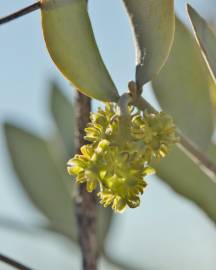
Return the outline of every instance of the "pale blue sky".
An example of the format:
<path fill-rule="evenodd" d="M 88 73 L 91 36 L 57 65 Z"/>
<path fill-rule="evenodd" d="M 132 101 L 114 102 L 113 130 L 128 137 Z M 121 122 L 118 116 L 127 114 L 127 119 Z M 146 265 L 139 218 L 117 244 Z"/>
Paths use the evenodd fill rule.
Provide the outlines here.
<path fill-rule="evenodd" d="M 107 248 L 117 255 L 144 266 L 148 269 L 167 270 L 186 270 L 190 269 L 203 270 L 214 270 L 216 265 L 216 231 L 214 226 L 196 206 L 173 193 L 170 189 L 154 177 L 152 177 L 147 191 L 142 200 L 142 206 L 136 210 L 130 210 L 117 218 L 113 233 L 110 238 Z M 0 28 L 0 124 L 7 119 L 11 119 L 43 135 L 48 134 L 52 125 L 48 112 L 47 103 L 49 81 L 54 78 L 58 80 L 65 89 L 65 93 L 69 96 L 74 96 L 68 82 L 64 80 L 51 61 L 44 44 L 41 29 L 39 12 L 36 12 Z M 99 47 L 105 62 L 119 90 L 126 90 L 127 82 L 134 78 L 134 48 L 128 21 L 120 0 L 90 0 L 90 13 Z M 55 237 L 36 234 L 32 236 L 15 233 L 10 230 L 0 229 L 0 252 L 10 255 L 27 263 L 32 261 L 36 269 L 45 270 L 49 269 L 58 270 L 64 262 L 64 269 L 78 269 L 76 265 L 72 267 L 71 254 L 62 240 Z M 38 214 L 31 211 L 26 202 L 20 189 L 16 186 L 13 173 L 6 155 L 2 131 L 0 131 L 0 214 L 29 223 L 38 220 Z M 6 0 L 1 0 L 0 9 L 0 16 L 32 3 L 31 0 L 14 1 Z M 189 1 L 204 14 L 207 10 L 206 0 L 195 1 Z M 182 17 L 186 18 L 184 0 L 177 0 L 176 5 Z M 148 87 L 146 92 L 147 98 L 153 100 Z M 10 269 L 0 265 L 0 269 Z M 77 266 L 78 261 L 73 257 Z"/>

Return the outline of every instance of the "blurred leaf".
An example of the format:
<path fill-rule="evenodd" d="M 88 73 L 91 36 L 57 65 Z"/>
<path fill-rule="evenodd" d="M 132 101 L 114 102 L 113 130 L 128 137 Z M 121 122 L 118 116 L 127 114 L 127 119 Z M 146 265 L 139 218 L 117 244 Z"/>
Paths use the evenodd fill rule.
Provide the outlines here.
<path fill-rule="evenodd" d="M 138 0 L 134 1 L 128 0 L 123 0 L 127 9 L 128 13 L 130 17 L 136 40 L 137 46 L 137 51 L 136 53 L 137 57 L 136 80 L 139 87 L 140 88 L 146 83 L 151 80 L 159 72 L 166 61 L 170 51 L 172 45 L 174 34 L 175 25 L 174 6 L 173 0 Z"/>
<path fill-rule="evenodd" d="M 205 20 L 189 5 L 187 5 L 188 11 L 192 24 L 193 25 L 197 40 L 205 56 L 206 61 L 210 71 L 216 83 L 216 35 Z"/>
<path fill-rule="evenodd" d="M 65 182 L 71 183 L 72 182 L 61 162 L 56 156 L 53 156 L 53 151 L 48 143 L 42 139 L 22 129 L 7 123 L 5 126 L 5 130 L 8 147 L 13 165 L 18 177 L 28 196 L 39 209 L 47 216 L 51 223 L 51 228 L 75 240 L 77 239 L 76 221 L 73 201 L 70 194 L 73 191 L 68 189 L 68 186 Z M 111 225 L 112 217 L 112 210 L 101 207 L 98 207 L 98 234 L 99 244 L 101 248 L 108 233 Z M 50 146 L 54 147 L 54 143 Z"/>
<path fill-rule="evenodd" d="M 75 150 L 74 143 L 74 130 L 75 120 L 73 104 L 69 101 L 69 99 L 64 96 L 63 91 L 61 91 L 59 86 L 54 82 L 52 82 L 50 103 L 51 111 L 51 112 L 61 136 L 65 145 L 69 158 L 73 155 Z"/>
<path fill-rule="evenodd" d="M 51 1 L 42 1 L 41 5 L 42 23 L 44 38 L 49 52 L 55 64 L 66 78 L 80 91 L 86 95 L 103 101 L 117 101 L 119 96 L 116 88 L 106 68 L 99 51 L 96 43 L 93 31 L 87 10 L 87 5 L 86 0 L 75 0 L 71 1 Z M 53 8 L 48 8 L 50 4 Z"/>
<path fill-rule="evenodd" d="M 64 182 L 66 178 L 70 181 L 66 174 L 66 170 L 59 170 L 59 166 L 57 165 L 57 161 L 53 156 L 46 141 L 22 129 L 8 123 L 5 123 L 5 131 L 7 143 L 13 165 L 14 168 L 20 182 L 28 195 L 35 205 L 49 218 L 52 223 L 52 225 L 56 230 L 68 235 L 74 239 L 76 238 L 76 234 L 73 204 L 69 193 Z"/>
<path fill-rule="evenodd" d="M 200 148 L 205 149 L 209 144 L 212 136 L 213 128 L 213 123 L 212 106 L 210 98 L 210 89 L 212 86 L 212 79 L 208 71 L 200 52 L 200 49 L 190 33 L 182 23 L 177 18 L 176 23 L 176 31 L 174 44 L 167 62 L 158 76 L 153 82 L 154 91 L 162 108 L 173 116 L 176 123 L 183 133 L 195 142 Z"/>
<path fill-rule="evenodd" d="M 216 223 L 216 184 L 204 174 L 200 168 L 183 152 L 176 147 L 174 147 L 170 154 L 163 160 L 159 163 L 154 163 L 158 176 L 167 183 L 177 192 L 196 203 L 200 208 L 204 210 L 209 217 Z"/>

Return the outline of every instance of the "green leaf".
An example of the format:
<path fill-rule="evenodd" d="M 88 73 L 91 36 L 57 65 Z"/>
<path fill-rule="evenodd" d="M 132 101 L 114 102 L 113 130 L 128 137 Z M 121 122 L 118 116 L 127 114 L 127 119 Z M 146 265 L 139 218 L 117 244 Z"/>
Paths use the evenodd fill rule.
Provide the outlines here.
<path fill-rule="evenodd" d="M 173 116 L 176 123 L 181 130 L 194 142 L 201 148 L 206 151 L 210 144 L 213 131 L 213 118 L 210 92 L 214 86 L 211 77 L 204 61 L 201 55 L 200 49 L 190 33 L 182 23 L 177 18 L 176 23 L 176 31 L 174 44 L 167 62 L 158 76 L 153 82 L 153 87 L 156 95 L 162 108 Z M 203 209 L 212 220 L 216 221 L 216 184 L 209 178 L 203 172 L 186 154 L 176 147 L 175 147 L 167 157 L 159 164 L 155 164 L 156 170 L 159 177 L 173 188 L 177 192 L 196 203 L 202 209 Z"/>
<path fill-rule="evenodd" d="M 199 47 L 186 27 L 177 19 L 176 22 L 176 32 L 173 47 L 167 62 L 157 77 L 153 82 L 154 91 L 163 110 L 164 110 L 173 116 L 176 124 L 181 129 L 183 133 L 195 142 L 201 149 L 206 149 L 210 142 L 213 130 L 213 120 L 212 105 L 210 97 L 210 91 L 216 91 L 215 87 L 212 83 L 212 79 L 201 55 Z"/>
<path fill-rule="evenodd" d="M 81 92 L 90 97 L 104 101 L 117 101 L 119 96 L 116 88 L 103 62 L 96 43 L 88 13 L 86 0 L 72 0 L 64 1 L 46 0 L 41 2 L 42 23 L 44 38 L 49 52 L 55 64 L 66 78 Z"/>
<path fill-rule="evenodd" d="M 61 154 L 59 152 L 59 157 L 53 155 L 54 151 L 50 147 L 54 148 L 54 144 L 51 145 L 39 137 L 34 135 L 29 132 L 7 123 L 5 125 L 5 132 L 9 151 L 13 166 L 19 180 L 27 194 L 32 201 L 51 222 L 51 228 L 69 237 L 73 240 L 77 240 L 77 235 L 74 205 L 71 195 L 72 191 L 68 187 L 71 180 L 66 171 L 66 165 L 60 161 Z M 103 249 L 103 244 L 108 233 L 112 222 L 112 210 L 98 207 L 98 223 L 97 227 L 99 246 Z M 58 146 L 58 151 L 60 150 Z"/>
<path fill-rule="evenodd" d="M 57 84 L 58 83 L 52 82 L 51 91 L 50 101 L 50 105 L 51 113 L 54 119 L 59 132 L 65 145 L 67 152 L 69 156 L 67 157 L 69 158 L 73 155 L 75 150 L 74 141 L 74 128 L 75 122 L 74 109 L 73 105 L 69 100 L 69 99 L 64 96 L 63 92 Z"/>
<path fill-rule="evenodd" d="M 210 71 L 216 83 L 216 35 L 205 20 L 189 5 L 187 5 L 188 11 L 196 36 L 198 42 L 200 46 L 205 57 L 204 57 L 206 61 Z"/>
<path fill-rule="evenodd" d="M 166 61 L 170 51 L 173 42 L 175 25 L 174 6 L 173 0 L 138 0 L 134 1 L 128 0 L 123 0 L 129 14 L 134 32 L 137 45 L 136 52 L 137 57 L 136 62 L 137 62 L 136 73 L 136 81 L 140 90 L 143 85 L 154 78 L 159 72 Z"/>
<path fill-rule="evenodd" d="M 162 180 L 171 186 L 174 190 L 180 194 L 196 203 L 215 223 L 216 221 L 216 184 L 209 178 L 203 172 L 187 155 L 176 147 L 175 147 L 167 157 L 159 163 L 154 164 L 158 175 Z"/>
<path fill-rule="evenodd" d="M 54 229 L 69 236 L 73 239 L 76 239 L 76 234 L 73 203 L 70 195 L 64 182 L 71 179 L 67 176 L 65 168 L 61 170 L 56 158 L 53 156 L 48 143 L 42 139 L 34 135 L 29 132 L 8 123 L 5 123 L 5 131 L 8 148 L 13 166 L 19 180 L 27 194 L 32 201 L 48 218 L 51 222 Z"/>

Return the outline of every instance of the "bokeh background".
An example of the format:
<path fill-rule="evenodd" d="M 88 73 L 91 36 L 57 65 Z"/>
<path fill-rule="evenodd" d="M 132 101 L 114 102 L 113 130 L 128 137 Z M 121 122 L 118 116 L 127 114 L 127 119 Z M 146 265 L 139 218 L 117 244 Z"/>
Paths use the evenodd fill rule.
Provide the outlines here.
<path fill-rule="evenodd" d="M 141 205 L 138 209 L 128 210 L 122 215 L 116 215 L 106 242 L 106 250 L 113 257 L 144 270 L 216 270 L 216 228 L 212 221 L 196 206 L 191 202 L 175 193 L 155 176 L 148 178 L 149 186 L 142 199 Z M 42 136 L 47 137 L 55 128 L 49 112 L 48 103 L 51 80 L 57 81 L 67 97 L 73 101 L 75 93 L 69 83 L 63 79 L 61 75 L 53 64 L 46 50 L 42 35 L 39 12 L 35 12 L 9 24 L 0 27 L 0 125 L 9 120 L 25 127 Z M 19 184 L 12 168 L 5 142 L 4 131 L 0 127 L 0 253 L 7 255 L 39 270 L 80 269 L 80 253 L 78 248 L 64 237 L 58 234 L 41 230 L 48 220 L 34 207 Z M 135 57 L 132 37 L 127 16 L 120 0 L 90 0 L 89 10 L 99 48 L 106 64 L 118 88 L 122 91 L 127 90 L 127 82 L 134 78 L 134 67 Z M 205 17 L 214 23 L 216 12 L 216 4 L 214 0 L 188 1 Z M 32 3 L 32 0 L 12 1 L 2 0 L 0 4 L 0 17 Z M 189 20 L 186 15 L 185 0 L 175 0 L 177 14 L 190 27 Z M 145 90 L 145 97 L 158 108 L 158 105 L 149 85 Z M 103 259 L 100 263 L 100 269 L 115 269 Z M 0 263 L 0 270 L 12 269 Z M 93 102 L 94 110 L 100 103 Z"/>

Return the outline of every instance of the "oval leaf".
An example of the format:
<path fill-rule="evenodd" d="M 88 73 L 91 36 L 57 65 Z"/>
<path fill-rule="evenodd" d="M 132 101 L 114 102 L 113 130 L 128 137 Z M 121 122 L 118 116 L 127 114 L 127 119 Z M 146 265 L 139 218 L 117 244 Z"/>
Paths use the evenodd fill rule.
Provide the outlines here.
<path fill-rule="evenodd" d="M 130 17 L 136 40 L 137 45 L 136 58 L 136 81 L 138 86 L 140 90 L 144 84 L 153 79 L 159 72 L 166 61 L 170 51 L 172 45 L 174 34 L 175 25 L 174 6 L 173 0 L 135 0 L 137 1 L 129 0 L 123 0 L 127 9 L 128 13 Z"/>
<path fill-rule="evenodd" d="M 205 20 L 189 5 L 187 5 L 188 11 L 192 24 L 193 25 L 197 40 L 200 46 L 205 57 L 204 57 L 206 61 L 210 71 L 216 83 L 216 35 Z"/>
<path fill-rule="evenodd" d="M 41 0 L 42 25 L 45 41 L 50 55 L 57 66 L 64 76 L 79 90 L 86 95 L 99 100 L 106 101 L 117 101 L 118 95 L 116 88 L 104 64 L 97 47 L 90 21 L 87 10 L 86 0 L 66 0 L 62 1 L 48 0 Z"/>
<path fill-rule="evenodd" d="M 72 200 L 65 184 L 65 181 L 70 181 L 70 177 L 67 177 L 66 170 L 61 171 L 57 165 L 56 161 L 53 156 L 46 141 L 22 129 L 10 124 L 5 124 L 5 133 L 8 147 L 13 166 L 20 182 L 29 197 L 33 202 L 49 219 L 53 228 L 69 236 L 74 239 L 76 238 L 76 222 L 72 212 L 74 212 Z"/>
<path fill-rule="evenodd" d="M 182 23 L 177 18 L 176 23 L 176 30 L 174 44 L 166 64 L 158 76 L 153 82 L 153 88 L 157 98 L 162 108 L 174 117 L 175 122 L 182 132 L 195 142 L 200 148 L 206 149 L 210 142 L 213 131 L 213 113 L 210 95 L 210 90 L 215 87 L 212 83 L 212 79 L 201 55 L 200 50 L 197 44 L 190 33 Z"/>

